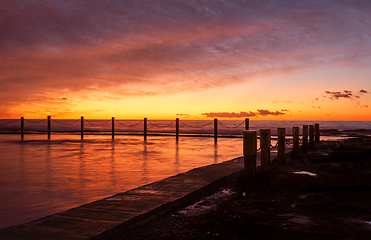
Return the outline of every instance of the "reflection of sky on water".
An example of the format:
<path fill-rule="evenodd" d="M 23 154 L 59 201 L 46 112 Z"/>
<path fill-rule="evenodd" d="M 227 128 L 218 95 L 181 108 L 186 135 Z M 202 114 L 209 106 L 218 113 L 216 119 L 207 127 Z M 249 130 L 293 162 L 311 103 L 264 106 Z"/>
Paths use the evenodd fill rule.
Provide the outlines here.
<path fill-rule="evenodd" d="M 181 138 L 177 141 L 175 137 L 161 137 L 149 136 L 146 141 L 141 136 L 117 136 L 114 141 L 108 136 L 85 136 L 85 140 L 80 140 L 78 135 L 52 135 L 52 141 L 45 140 L 46 135 L 26 135 L 24 142 L 19 141 L 20 135 L 1 135 L 0 146 L 1 157 L 0 188 L 1 193 L 0 204 L 0 228 L 22 223 L 64 210 L 149 183 L 198 167 L 232 159 L 242 155 L 242 139 L 218 139 L 216 146 L 213 138 Z"/>

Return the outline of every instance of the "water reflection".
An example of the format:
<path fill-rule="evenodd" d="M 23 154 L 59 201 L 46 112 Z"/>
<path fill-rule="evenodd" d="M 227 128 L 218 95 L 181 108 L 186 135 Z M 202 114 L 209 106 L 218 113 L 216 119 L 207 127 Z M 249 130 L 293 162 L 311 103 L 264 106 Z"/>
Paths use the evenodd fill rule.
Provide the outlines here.
<path fill-rule="evenodd" d="M 147 137 L 145 137 L 143 143 L 143 151 L 142 156 L 143 154 L 142 169 L 142 180 L 144 181 L 148 181 L 147 174 L 148 176 L 147 159 L 147 154 L 148 156 L 147 147 Z"/>
<path fill-rule="evenodd" d="M 179 165 L 178 167 L 179 163 L 179 138 L 176 138 L 175 147 L 175 163 L 174 168 L 175 166 L 174 173 L 175 174 L 179 172 Z"/>
<path fill-rule="evenodd" d="M 47 185 L 49 188 L 50 190 L 52 187 L 52 176 L 51 159 L 51 147 L 50 142 L 47 142 L 46 154 L 46 167 L 47 181 Z"/>
<path fill-rule="evenodd" d="M 217 164 L 218 162 L 218 151 L 217 142 L 215 139 L 214 146 L 214 163 Z"/>
<path fill-rule="evenodd" d="M 83 190 L 85 187 L 85 168 L 86 160 L 84 156 L 84 141 L 80 141 L 79 155 L 78 153 L 80 165 L 79 172 L 79 177 L 81 190 Z"/>
<path fill-rule="evenodd" d="M 116 185 L 117 183 L 116 178 L 116 174 L 115 167 L 116 169 L 115 152 L 115 141 L 116 140 L 112 139 L 111 144 L 111 157 L 110 161 L 111 171 L 110 170 L 111 183 L 114 189 L 116 189 Z"/>
<path fill-rule="evenodd" d="M 228 160 L 241 155 L 241 139 L 220 139 L 216 145 L 213 138 L 186 138 L 158 137 L 150 136 L 145 140 L 139 136 L 115 136 L 115 139 L 107 139 L 107 136 L 86 136 L 85 140 L 80 140 L 78 135 L 73 136 L 65 135 L 53 135 L 53 140 L 46 140 L 44 135 L 27 135 L 27 139 L 21 142 L 19 136 L 3 135 L 0 141 L 1 163 L 0 176 L 0 191 L 3 195 L 0 199 L 0 228 L 22 223 L 106 197 L 120 192 L 129 190 L 194 168 Z"/>

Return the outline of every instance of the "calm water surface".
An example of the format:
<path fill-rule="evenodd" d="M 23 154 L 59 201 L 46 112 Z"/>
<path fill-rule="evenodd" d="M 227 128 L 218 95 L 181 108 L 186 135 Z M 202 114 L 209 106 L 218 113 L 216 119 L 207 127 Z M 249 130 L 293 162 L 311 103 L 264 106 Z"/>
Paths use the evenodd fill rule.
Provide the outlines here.
<path fill-rule="evenodd" d="M 85 140 L 80 140 L 78 135 L 52 135 L 52 140 L 47 141 L 45 135 L 25 135 L 25 141 L 21 142 L 19 135 L 8 135 L 2 134 L 0 142 L 0 192 L 0 228 L 11 226 L 33 220 L 96 200 L 171 176 L 198 167 L 222 162 L 242 155 L 242 139 L 219 139 L 215 145 L 213 138 L 180 138 L 178 143 L 174 137 L 159 137 L 151 136 L 145 141 L 141 136 L 117 136 L 114 141 L 108 136 L 85 136 Z"/>

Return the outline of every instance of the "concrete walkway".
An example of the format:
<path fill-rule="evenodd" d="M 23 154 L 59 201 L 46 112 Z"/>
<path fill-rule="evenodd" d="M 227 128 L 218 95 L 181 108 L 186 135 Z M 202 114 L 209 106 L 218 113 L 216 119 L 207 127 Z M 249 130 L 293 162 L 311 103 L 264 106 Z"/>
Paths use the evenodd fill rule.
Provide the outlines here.
<path fill-rule="evenodd" d="M 243 158 L 241 157 L 236 159 L 191 170 L 185 173 L 180 174 L 122 193 L 97 201 L 24 224 L 0 230 L 0 239 L 5 239 L 9 240 L 14 239 L 55 239 L 104 239 L 113 234 L 122 232 L 126 229 L 151 218 L 160 213 L 186 200 L 201 193 L 208 187 L 214 183 L 215 184 L 217 180 L 237 172 L 243 169 Z"/>

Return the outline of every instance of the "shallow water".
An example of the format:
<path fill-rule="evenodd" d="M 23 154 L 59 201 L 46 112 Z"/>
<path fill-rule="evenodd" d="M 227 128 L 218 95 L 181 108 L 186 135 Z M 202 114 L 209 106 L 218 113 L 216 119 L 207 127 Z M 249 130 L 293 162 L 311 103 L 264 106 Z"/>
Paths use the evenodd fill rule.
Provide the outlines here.
<path fill-rule="evenodd" d="M 108 136 L 85 136 L 85 140 L 80 140 L 78 135 L 52 135 L 52 141 L 45 140 L 46 135 L 26 135 L 24 141 L 19 141 L 21 136 L 2 134 L 0 142 L 0 162 L 1 166 L 0 175 L 0 228 L 6 227 L 30 221 L 118 193 L 128 190 L 198 167 L 226 161 L 242 155 L 242 139 L 219 139 L 215 145 L 213 138 L 180 138 L 178 142 L 174 137 L 161 137 L 151 136 L 145 141 L 141 136 L 116 136 L 115 141 Z"/>

